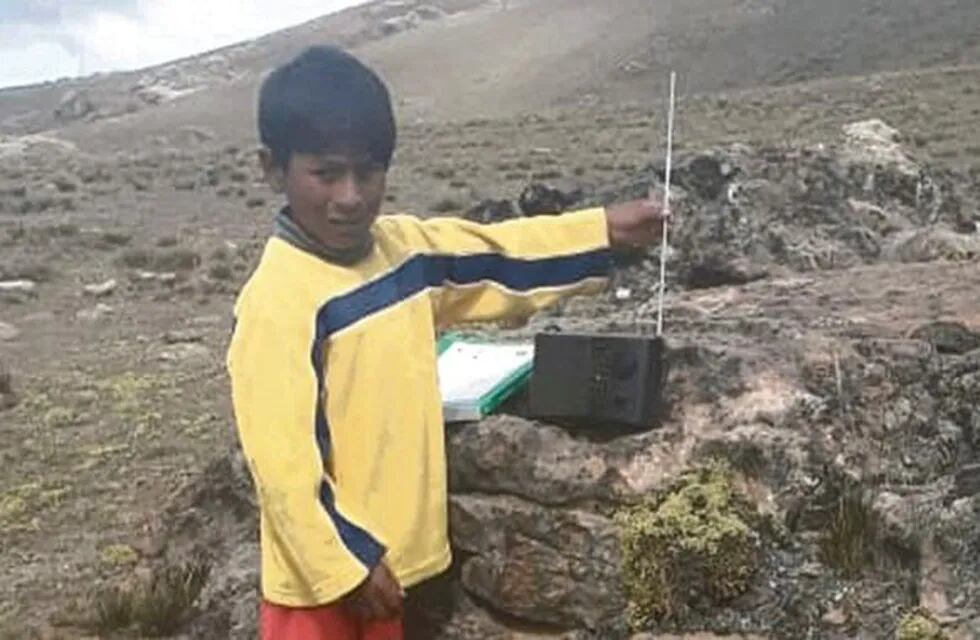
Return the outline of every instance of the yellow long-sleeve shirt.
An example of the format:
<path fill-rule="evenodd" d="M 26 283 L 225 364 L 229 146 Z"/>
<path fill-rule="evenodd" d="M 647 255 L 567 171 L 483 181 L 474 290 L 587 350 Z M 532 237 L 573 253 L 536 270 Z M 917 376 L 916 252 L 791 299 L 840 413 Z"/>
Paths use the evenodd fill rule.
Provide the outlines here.
<path fill-rule="evenodd" d="M 241 443 L 256 485 L 260 504 L 263 598 L 288 607 L 332 603 L 357 586 L 382 558 L 405 588 L 440 573 L 450 565 L 444 437 L 435 343 L 437 326 L 529 315 L 567 295 L 596 292 L 604 283 L 610 260 L 604 211 L 595 209 L 551 217 L 536 217 L 483 226 L 455 219 L 420 220 L 409 216 L 384 216 L 375 223 L 375 246 L 369 257 L 349 268 L 329 263 L 275 237 L 269 240 L 259 265 L 239 296 L 235 309 L 236 325 L 228 355 L 234 410 Z"/>

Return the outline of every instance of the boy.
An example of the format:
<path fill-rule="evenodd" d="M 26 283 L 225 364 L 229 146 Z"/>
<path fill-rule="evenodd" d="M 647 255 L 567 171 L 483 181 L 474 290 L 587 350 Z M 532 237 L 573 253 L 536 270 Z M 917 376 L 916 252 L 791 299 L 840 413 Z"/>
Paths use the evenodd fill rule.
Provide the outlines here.
<path fill-rule="evenodd" d="M 259 101 L 260 160 L 270 184 L 288 199 L 258 266 L 241 293 L 235 308 L 236 326 L 227 358 L 239 437 L 259 495 L 262 557 L 261 634 L 267 640 L 394 640 L 402 637 L 401 618 L 404 590 L 442 572 L 450 565 L 443 423 L 436 373 L 436 329 L 451 323 L 526 316 L 566 296 L 599 291 L 609 267 L 611 245 L 642 246 L 660 239 L 663 218 L 657 205 L 647 201 L 484 226 L 456 219 L 421 220 L 406 216 L 378 217 L 397 134 L 388 91 L 376 74 L 342 50 L 316 46 L 273 72 L 262 84 Z"/>

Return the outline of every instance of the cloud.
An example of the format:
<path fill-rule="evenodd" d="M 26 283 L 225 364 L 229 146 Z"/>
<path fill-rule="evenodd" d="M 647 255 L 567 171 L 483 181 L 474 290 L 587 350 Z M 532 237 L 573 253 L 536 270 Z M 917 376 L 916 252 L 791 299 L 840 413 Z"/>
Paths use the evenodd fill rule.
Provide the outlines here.
<path fill-rule="evenodd" d="M 0 70 L 0 86 L 37 82 L 87 72 L 131 69 L 160 63 L 252 38 L 357 4 L 365 0 L 1 0 L 0 5 Z"/>
<path fill-rule="evenodd" d="M 59 4 L 53 1 L 31 0 L 12 0 L 0 6 L 0 20 L 4 24 L 15 23 L 42 24 L 56 22 L 60 19 Z"/>
<path fill-rule="evenodd" d="M 5 24 L 40 25 L 58 24 L 65 19 L 94 12 L 104 11 L 129 14 L 138 13 L 141 4 L 140 0 L 6 0 L 0 7 L 0 21 Z"/>
<path fill-rule="evenodd" d="M 77 72 L 79 63 L 77 57 L 69 53 L 65 47 L 52 41 L 39 40 L 20 47 L 0 50 L 0 59 L 4 60 L 0 72 L 0 86 L 16 86 L 71 75 Z"/>

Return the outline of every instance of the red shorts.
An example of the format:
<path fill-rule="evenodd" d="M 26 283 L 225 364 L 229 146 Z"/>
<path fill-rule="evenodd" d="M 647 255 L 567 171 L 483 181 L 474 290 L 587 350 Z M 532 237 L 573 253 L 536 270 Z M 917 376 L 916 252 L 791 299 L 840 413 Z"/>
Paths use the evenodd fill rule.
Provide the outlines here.
<path fill-rule="evenodd" d="M 261 640 L 403 640 L 403 627 L 401 619 L 381 621 L 362 621 L 349 613 L 338 605 L 329 605 L 307 608 L 284 607 L 263 601 L 260 608 L 260 618 Z"/>

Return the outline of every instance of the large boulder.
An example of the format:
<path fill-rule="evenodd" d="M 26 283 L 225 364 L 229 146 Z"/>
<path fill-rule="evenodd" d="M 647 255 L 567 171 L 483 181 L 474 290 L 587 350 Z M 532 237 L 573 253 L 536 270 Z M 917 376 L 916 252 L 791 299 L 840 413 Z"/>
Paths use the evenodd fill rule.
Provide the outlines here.
<path fill-rule="evenodd" d="M 621 615 L 626 603 L 619 581 L 620 561 L 618 531 L 612 520 L 586 510 L 555 510 L 513 497 L 495 497 L 476 495 L 456 495 L 451 502 L 454 547 L 468 557 L 462 563 L 461 583 L 468 593 L 509 615 L 532 622 L 595 629 Z"/>
<path fill-rule="evenodd" d="M 755 148 L 740 144 L 712 149 L 676 154 L 672 196 L 674 214 L 670 232 L 669 281 L 674 287 L 705 288 L 749 283 L 763 277 L 845 268 L 874 263 L 949 260 L 970 261 L 980 258 L 976 233 L 980 198 L 971 177 L 937 167 L 907 149 L 900 134 L 881 121 L 868 121 L 845 125 L 839 137 L 815 146 Z M 663 185 L 665 166 L 657 163 L 616 185 L 584 189 L 575 206 L 583 206 L 646 196 L 651 186 Z M 625 287 L 657 277 L 655 259 L 625 275 Z M 547 202 L 552 209 L 560 203 Z"/>
<path fill-rule="evenodd" d="M 534 182 L 526 186 L 519 196 L 518 201 L 521 212 L 526 216 L 559 214 L 566 211 L 580 201 L 582 197 L 582 190 L 574 188 L 563 188 L 547 184 Z"/>
<path fill-rule="evenodd" d="M 71 121 L 82 119 L 94 115 L 97 109 L 94 103 L 87 92 L 82 89 L 73 89 L 66 92 L 62 97 L 54 112 L 55 117 L 60 120 Z"/>

